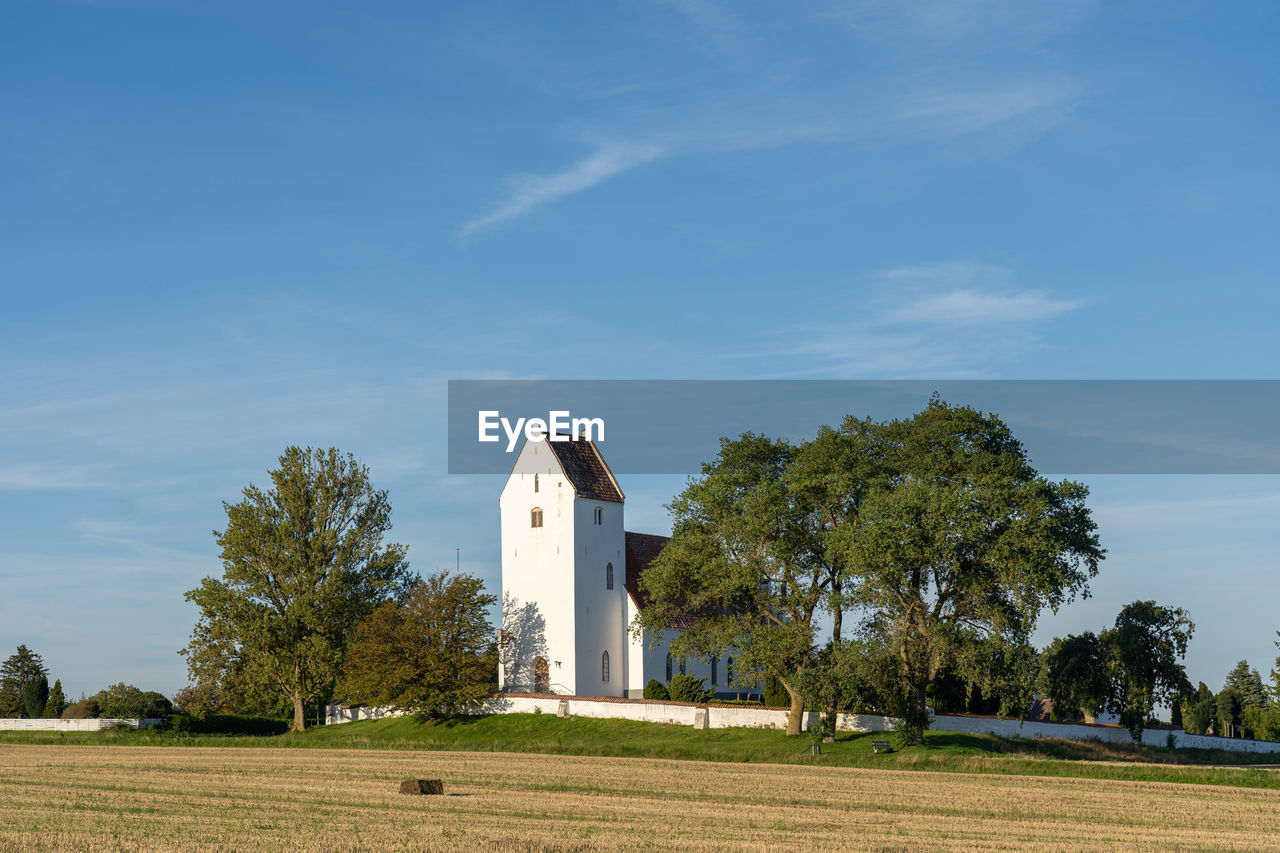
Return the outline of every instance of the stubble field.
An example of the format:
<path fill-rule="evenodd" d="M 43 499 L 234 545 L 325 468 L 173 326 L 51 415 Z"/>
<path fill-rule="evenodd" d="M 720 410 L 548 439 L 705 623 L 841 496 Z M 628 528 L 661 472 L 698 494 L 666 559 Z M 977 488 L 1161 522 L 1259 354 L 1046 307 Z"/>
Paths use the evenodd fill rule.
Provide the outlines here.
<path fill-rule="evenodd" d="M 1273 849 L 1280 841 L 1280 792 L 1199 785 L 797 766 L 491 753 L 26 745 L 0 744 L 0 850 L 446 850 L 489 849 L 554 850 L 995 849 L 1094 850 L 1108 845 L 1129 849 Z M 408 778 L 443 778 L 446 796 L 401 796 L 397 783 Z"/>

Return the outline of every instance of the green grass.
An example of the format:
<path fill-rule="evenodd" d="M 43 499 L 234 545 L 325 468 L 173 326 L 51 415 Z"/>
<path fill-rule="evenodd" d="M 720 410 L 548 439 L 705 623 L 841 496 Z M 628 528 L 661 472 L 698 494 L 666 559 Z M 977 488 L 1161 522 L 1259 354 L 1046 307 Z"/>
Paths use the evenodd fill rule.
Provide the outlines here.
<path fill-rule="evenodd" d="M 809 753 L 809 736 L 789 737 L 777 730 L 741 728 L 696 730 L 691 727 L 618 720 L 578 718 L 563 719 L 549 714 L 508 714 L 425 723 L 406 717 L 350 723 L 272 737 L 223 736 L 124 731 L 94 733 L 0 732 L 0 743 L 232 746 L 279 748 L 323 748 L 526 752 L 731 762 L 811 764 L 829 766 L 1152 781 L 1280 789 L 1280 773 L 1249 766 L 1275 763 L 1278 757 L 1217 750 L 1174 750 L 1087 741 L 1008 739 L 987 735 L 928 731 L 924 745 L 879 755 L 872 752 L 871 740 L 883 740 L 887 735 L 842 733 L 816 757 Z"/>

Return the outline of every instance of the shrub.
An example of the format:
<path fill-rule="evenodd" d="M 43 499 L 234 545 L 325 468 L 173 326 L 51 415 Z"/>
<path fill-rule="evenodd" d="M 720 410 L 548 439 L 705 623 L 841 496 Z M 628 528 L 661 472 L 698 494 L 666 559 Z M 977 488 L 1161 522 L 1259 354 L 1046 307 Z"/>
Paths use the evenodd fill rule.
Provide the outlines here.
<path fill-rule="evenodd" d="M 769 676 L 765 681 L 763 689 L 763 705 L 770 707 L 789 707 L 791 703 L 790 695 L 778 679 L 774 676 Z"/>
<path fill-rule="evenodd" d="M 100 711 L 99 716 L 122 718 L 159 718 L 166 717 L 173 713 L 172 704 L 166 697 L 155 691 L 142 691 L 136 686 L 118 683 L 95 695 Z"/>
<path fill-rule="evenodd" d="M 61 719 L 83 719 L 96 718 L 100 716 L 100 709 L 96 698 L 88 698 L 68 705 L 61 715 Z"/>
<path fill-rule="evenodd" d="M 285 720 L 248 715 L 208 714 L 198 717 L 186 714 L 178 714 L 168 717 L 168 729 L 176 733 L 237 735 L 254 736 L 270 736 L 282 734 L 290 727 Z"/>
<path fill-rule="evenodd" d="M 675 674 L 667 684 L 667 691 L 671 700 L 682 702 L 701 703 L 709 701 L 713 695 L 713 691 L 706 689 L 704 679 L 688 674 Z"/>
<path fill-rule="evenodd" d="M 667 688 L 662 682 L 656 679 L 650 679 L 644 687 L 643 698 L 651 700 L 668 700 L 671 698 Z"/>

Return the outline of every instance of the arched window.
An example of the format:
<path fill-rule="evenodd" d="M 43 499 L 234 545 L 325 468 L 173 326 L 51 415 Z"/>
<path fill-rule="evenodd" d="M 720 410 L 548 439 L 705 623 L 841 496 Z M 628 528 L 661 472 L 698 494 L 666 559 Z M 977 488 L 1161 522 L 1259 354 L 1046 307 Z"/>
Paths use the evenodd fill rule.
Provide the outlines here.
<path fill-rule="evenodd" d="M 669 652 L 666 656 L 665 667 L 665 680 L 669 682 L 672 677 L 672 658 Z"/>
<path fill-rule="evenodd" d="M 536 507 L 531 510 L 531 527 L 535 528 L 539 528 L 543 526 L 543 511 L 540 507 Z"/>
<path fill-rule="evenodd" d="M 597 525 L 602 525 L 603 521 L 603 509 L 600 507 L 596 507 L 594 513 L 594 523 Z"/>
<path fill-rule="evenodd" d="M 539 490 L 539 475 L 535 474 L 533 482 L 533 490 L 536 494 Z"/>
<path fill-rule="evenodd" d="M 726 685 L 733 686 L 734 670 L 734 663 L 733 659 L 730 655 L 726 660 Z"/>
<path fill-rule="evenodd" d="M 608 590 L 614 590 L 614 568 L 611 562 L 606 565 L 606 585 Z"/>
<path fill-rule="evenodd" d="M 610 681 L 610 663 L 608 651 L 604 651 L 602 655 L 602 682 L 607 683 Z"/>
<path fill-rule="evenodd" d="M 710 678 L 710 682 L 713 686 L 718 684 L 718 678 L 717 674 L 718 670 L 718 657 L 712 656 L 710 662 L 710 670 L 711 674 Z"/>

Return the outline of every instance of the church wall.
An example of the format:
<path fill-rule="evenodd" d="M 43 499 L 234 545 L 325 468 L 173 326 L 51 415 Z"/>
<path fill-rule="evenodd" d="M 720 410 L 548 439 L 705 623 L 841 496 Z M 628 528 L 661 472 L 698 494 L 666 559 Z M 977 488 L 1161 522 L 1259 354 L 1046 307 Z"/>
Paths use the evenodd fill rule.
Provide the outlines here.
<path fill-rule="evenodd" d="M 574 491 L 545 442 L 526 442 L 517 458 L 513 471 L 500 497 L 503 594 L 512 594 L 523 603 L 535 602 L 545 623 L 545 637 L 551 692 L 573 693 L 578 685 L 575 667 L 575 603 L 573 542 L 575 521 Z M 532 691 L 534 686 L 532 669 L 526 666 L 524 672 L 504 674 L 504 682 L 510 690 Z M 535 506 L 543 509 L 543 527 L 532 528 L 530 513 Z M 534 492 L 534 474 L 538 476 L 538 491 Z"/>
<path fill-rule="evenodd" d="M 625 638 L 626 617 L 625 566 L 623 504 L 579 498 L 575 502 L 576 559 L 575 618 L 577 629 L 577 677 L 576 692 L 580 695 L 623 696 L 627 682 L 627 662 Z M 609 682 L 603 682 L 602 656 L 606 650 L 609 655 Z M 607 587 L 607 566 L 612 563 L 614 580 L 612 591 Z M 601 524 L 595 524 L 596 509 L 601 509 Z"/>

